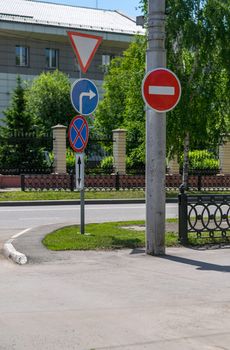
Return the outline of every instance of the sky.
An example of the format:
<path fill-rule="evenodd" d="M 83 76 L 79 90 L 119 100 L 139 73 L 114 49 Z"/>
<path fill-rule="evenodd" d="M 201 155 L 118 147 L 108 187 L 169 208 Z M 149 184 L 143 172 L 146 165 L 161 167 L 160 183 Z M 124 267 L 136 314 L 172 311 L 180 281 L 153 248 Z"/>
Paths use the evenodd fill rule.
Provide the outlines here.
<path fill-rule="evenodd" d="M 103 9 L 120 10 L 124 13 L 130 16 L 135 18 L 136 16 L 141 15 L 141 13 L 140 9 L 138 9 L 139 4 L 139 0 L 41 0 L 43 1 L 69 5 L 73 5 L 87 7 L 96 7 Z"/>

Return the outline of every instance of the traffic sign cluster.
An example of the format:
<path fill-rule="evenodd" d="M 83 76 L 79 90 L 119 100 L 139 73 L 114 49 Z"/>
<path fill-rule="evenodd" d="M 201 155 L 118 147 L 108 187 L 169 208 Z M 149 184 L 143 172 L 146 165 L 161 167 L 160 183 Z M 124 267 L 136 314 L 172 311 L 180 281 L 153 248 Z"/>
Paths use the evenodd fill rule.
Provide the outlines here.
<path fill-rule="evenodd" d="M 90 79 L 78 79 L 72 84 L 70 96 L 73 107 L 80 115 L 74 117 L 69 126 L 68 134 L 70 145 L 76 154 L 76 188 L 82 190 L 84 189 L 84 151 L 88 143 L 89 131 L 88 123 L 84 116 L 89 116 L 96 110 L 99 100 L 99 94 L 96 86 Z M 86 73 L 95 54 L 102 40 L 102 37 L 76 32 L 67 32 L 81 69 L 83 73 Z"/>

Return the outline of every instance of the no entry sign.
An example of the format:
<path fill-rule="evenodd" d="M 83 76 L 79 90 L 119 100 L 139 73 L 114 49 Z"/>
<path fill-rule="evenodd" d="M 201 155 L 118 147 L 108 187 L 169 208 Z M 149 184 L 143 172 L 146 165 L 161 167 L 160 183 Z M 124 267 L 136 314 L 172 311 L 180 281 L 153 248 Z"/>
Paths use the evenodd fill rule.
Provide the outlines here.
<path fill-rule="evenodd" d="M 142 85 L 142 94 L 143 98 L 148 106 L 154 110 L 160 113 L 167 112 L 171 110 L 176 106 L 180 99 L 181 93 L 181 87 L 180 82 L 176 75 L 171 71 L 165 68 L 157 68 L 147 73 L 144 78 Z"/>
<path fill-rule="evenodd" d="M 83 116 L 77 116 L 72 119 L 72 120 L 69 127 L 68 133 L 70 144 L 73 150 L 78 153 L 82 153 L 87 145 L 88 141 L 88 137 L 89 133 L 88 124 L 86 120 Z"/>

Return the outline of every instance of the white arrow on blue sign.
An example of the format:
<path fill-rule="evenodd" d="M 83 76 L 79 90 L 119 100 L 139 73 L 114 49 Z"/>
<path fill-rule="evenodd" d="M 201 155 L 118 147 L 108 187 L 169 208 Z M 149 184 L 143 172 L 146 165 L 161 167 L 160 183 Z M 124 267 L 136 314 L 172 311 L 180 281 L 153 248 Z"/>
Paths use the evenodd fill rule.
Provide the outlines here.
<path fill-rule="evenodd" d="M 98 91 L 96 86 L 91 80 L 87 79 L 79 79 L 74 82 L 71 88 L 71 101 L 73 106 L 76 111 L 83 115 L 89 115 L 93 113 L 96 109 L 99 101 L 99 96 Z"/>

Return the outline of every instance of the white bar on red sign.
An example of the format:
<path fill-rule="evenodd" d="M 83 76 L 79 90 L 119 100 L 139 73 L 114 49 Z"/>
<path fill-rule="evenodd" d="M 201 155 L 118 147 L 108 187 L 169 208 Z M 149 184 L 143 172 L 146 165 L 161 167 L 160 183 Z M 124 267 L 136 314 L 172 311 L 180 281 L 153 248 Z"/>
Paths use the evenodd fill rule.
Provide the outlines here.
<path fill-rule="evenodd" d="M 149 86 L 149 94 L 158 95 L 174 95 L 175 93 L 175 89 L 174 87 L 164 86 Z"/>

